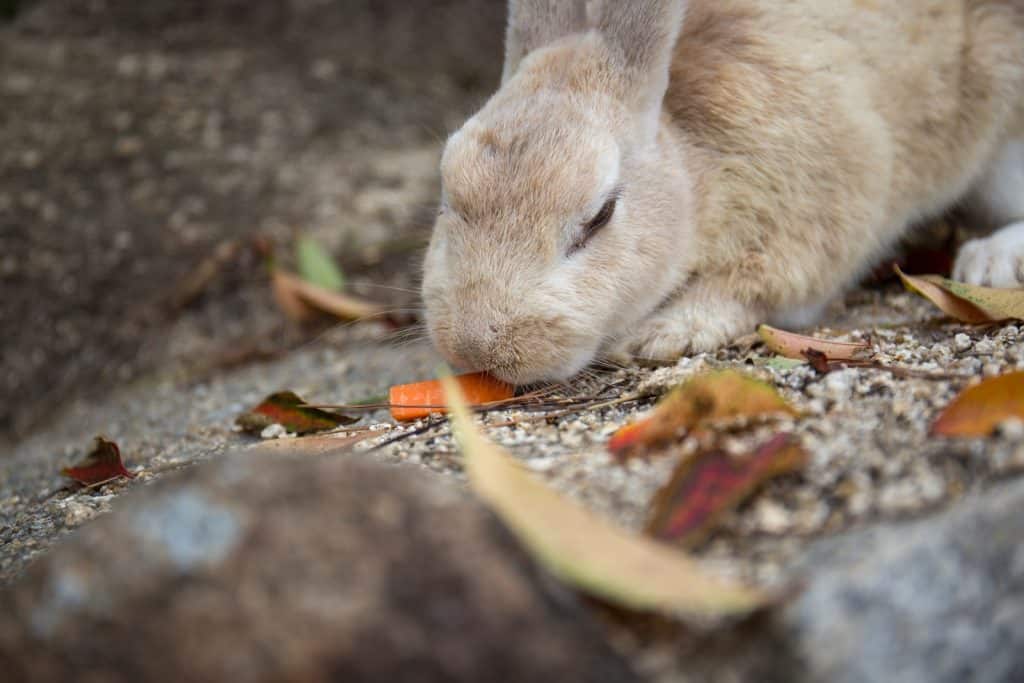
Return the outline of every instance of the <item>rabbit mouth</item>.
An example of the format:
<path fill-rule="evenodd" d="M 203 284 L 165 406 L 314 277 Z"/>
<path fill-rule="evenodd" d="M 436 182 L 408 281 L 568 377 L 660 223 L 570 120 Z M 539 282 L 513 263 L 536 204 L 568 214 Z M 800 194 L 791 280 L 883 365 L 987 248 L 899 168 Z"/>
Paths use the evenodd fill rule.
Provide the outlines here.
<path fill-rule="evenodd" d="M 577 374 L 593 361 L 597 353 L 597 346 L 591 343 L 590 338 L 569 328 L 565 321 L 557 318 L 513 319 L 506 323 L 462 324 L 432 327 L 431 334 L 435 346 L 450 364 L 467 371 L 485 371 L 502 380 L 517 385 L 566 380 Z"/>

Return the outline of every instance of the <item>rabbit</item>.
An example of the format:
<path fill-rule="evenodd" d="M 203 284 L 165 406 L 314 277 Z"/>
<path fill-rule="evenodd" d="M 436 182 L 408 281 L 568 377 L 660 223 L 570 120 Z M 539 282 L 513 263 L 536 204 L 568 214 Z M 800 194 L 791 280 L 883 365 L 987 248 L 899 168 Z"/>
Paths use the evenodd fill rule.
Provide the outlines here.
<path fill-rule="evenodd" d="M 1022 0 L 631 0 L 511 0 L 501 86 L 447 141 L 441 160 L 442 197 L 423 267 L 422 293 L 429 337 L 448 362 L 520 384 L 568 379 L 596 361 L 629 357 L 668 360 L 721 347 L 764 322 L 797 326 L 810 325 L 832 299 L 860 278 L 911 226 L 962 203 L 988 215 L 998 233 L 966 245 L 955 271 L 969 281 L 1018 286 L 1024 281 L 1024 6 Z"/>

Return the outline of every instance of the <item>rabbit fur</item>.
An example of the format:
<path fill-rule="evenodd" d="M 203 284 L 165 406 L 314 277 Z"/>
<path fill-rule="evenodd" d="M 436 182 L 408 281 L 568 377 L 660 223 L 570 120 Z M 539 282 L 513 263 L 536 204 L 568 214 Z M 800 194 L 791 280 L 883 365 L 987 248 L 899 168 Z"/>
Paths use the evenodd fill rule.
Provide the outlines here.
<path fill-rule="evenodd" d="M 1005 286 L 1024 285 L 1024 0 L 586 0 L 511 0 L 502 86 L 448 141 L 441 161 L 442 201 L 425 261 L 422 292 L 431 340 L 450 362 L 519 383 L 568 378 L 598 358 L 669 358 L 715 348 L 765 322 L 808 325 L 829 301 L 853 283 L 913 225 L 962 203 L 983 217 L 994 233 L 964 245 L 954 272 L 968 281 Z"/>

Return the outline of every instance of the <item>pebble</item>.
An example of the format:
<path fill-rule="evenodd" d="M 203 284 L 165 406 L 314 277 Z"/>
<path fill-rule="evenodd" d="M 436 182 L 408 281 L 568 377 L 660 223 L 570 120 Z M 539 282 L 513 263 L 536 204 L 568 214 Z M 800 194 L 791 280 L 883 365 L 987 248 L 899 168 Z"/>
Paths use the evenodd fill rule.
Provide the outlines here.
<path fill-rule="evenodd" d="M 97 515 L 98 511 L 92 507 L 83 503 L 73 500 L 69 500 L 65 506 L 64 522 L 67 527 L 76 527 L 91 519 Z"/>
<path fill-rule="evenodd" d="M 781 534 L 789 530 L 791 526 L 791 516 L 784 506 L 768 498 L 762 498 L 758 502 L 754 512 L 756 520 L 755 527 L 760 531 L 771 534 Z"/>
<path fill-rule="evenodd" d="M 975 352 L 981 355 L 991 355 L 995 353 L 996 349 L 995 343 L 989 339 L 983 339 L 974 344 L 974 348 Z"/>
<path fill-rule="evenodd" d="M 275 423 L 267 426 L 260 432 L 260 438 L 267 440 L 282 438 L 287 436 L 287 430 L 283 425 Z"/>
<path fill-rule="evenodd" d="M 971 338 L 967 335 L 963 333 L 959 333 L 954 337 L 953 342 L 955 349 L 959 352 L 964 352 L 970 349 L 973 345 Z"/>
<path fill-rule="evenodd" d="M 1019 442 L 1024 441 L 1024 420 L 1016 417 L 1011 417 L 1000 422 L 997 428 L 998 433 L 1005 439 L 1011 442 Z"/>

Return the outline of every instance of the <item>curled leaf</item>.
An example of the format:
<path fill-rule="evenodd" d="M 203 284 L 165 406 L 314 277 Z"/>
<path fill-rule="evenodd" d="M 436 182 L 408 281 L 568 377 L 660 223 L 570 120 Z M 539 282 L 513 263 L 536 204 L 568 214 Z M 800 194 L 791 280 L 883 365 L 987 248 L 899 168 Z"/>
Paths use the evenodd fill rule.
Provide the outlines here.
<path fill-rule="evenodd" d="M 625 458 L 640 454 L 677 439 L 694 429 L 713 422 L 741 417 L 756 417 L 772 414 L 796 415 L 796 411 L 781 397 L 773 387 L 743 373 L 727 370 L 698 376 L 675 389 L 662 399 L 650 415 L 618 430 L 609 441 L 608 448 L 616 457 Z"/>
<path fill-rule="evenodd" d="M 648 538 L 634 535 L 594 515 L 584 507 L 561 496 L 530 474 L 508 453 L 482 436 L 473 422 L 457 384 L 449 378 L 444 381 L 457 438 L 463 453 L 471 487 L 513 532 L 536 561 L 561 580 L 596 597 L 627 608 L 686 616 L 724 616 L 748 613 L 770 602 L 771 597 L 754 588 L 713 576 L 681 552 Z"/>
<path fill-rule="evenodd" d="M 356 418 L 310 406 L 294 392 L 286 391 L 272 394 L 250 411 L 236 418 L 236 422 L 244 431 L 258 435 L 269 425 L 280 424 L 293 434 L 305 434 L 326 431 L 357 422 Z"/>
<path fill-rule="evenodd" d="M 117 444 L 97 435 L 92 450 L 84 459 L 75 465 L 61 469 L 61 473 L 66 476 L 85 486 L 93 486 L 119 477 L 134 478 L 135 474 L 128 470 L 124 465 Z"/>
<path fill-rule="evenodd" d="M 758 334 L 769 349 L 778 354 L 785 357 L 798 360 L 806 360 L 808 350 L 824 354 L 829 360 L 853 360 L 863 358 L 870 350 L 869 344 L 863 342 L 855 343 L 826 340 L 794 333 L 779 329 L 766 325 L 759 325 Z"/>
<path fill-rule="evenodd" d="M 933 434 L 954 437 L 977 437 L 990 435 L 1001 423 L 1009 419 L 1016 418 L 1024 420 L 1024 372 L 1014 372 L 987 379 L 966 389 L 945 409 L 934 423 L 931 430 Z"/>
<path fill-rule="evenodd" d="M 999 289 L 966 284 L 935 275 L 914 276 L 906 275 L 897 268 L 897 272 L 907 289 L 925 297 L 948 315 L 964 323 L 979 324 L 1015 319 L 1024 321 L 1024 289 Z"/>
<path fill-rule="evenodd" d="M 807 464 L 808 456 L 793 434 L 778 434 L 752 453 L 741 456 L 732 455 L 721 449 L 714 449 L 686 459 L 680 463 L 670 481 L 656 495 L 647 529 L 650 534 L 660 539 L 675 540 L 689 546 L 697 545 L 709 535 L 717 521 L 727 512 L 737 507 L 769 479 L 801 469 Z"/>
<path fill-rule="evenodd" d="M 350 320 L 374 317 L 382 314 L 383 310 L 377 305 L 356 297 L 325 289 L 279 269 L 275 269 L 272 274 L 272 287 L 275 298 L 279 306 L 288 317 L 299 322 L 313 318 L 318 312 L 329 314 L 341 319 Z"/>

